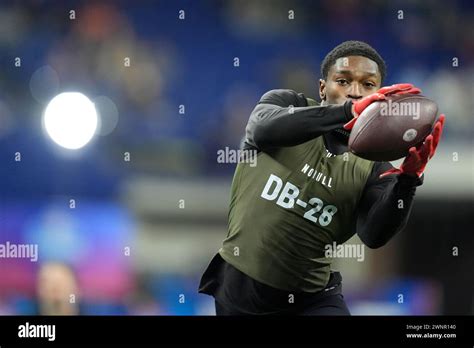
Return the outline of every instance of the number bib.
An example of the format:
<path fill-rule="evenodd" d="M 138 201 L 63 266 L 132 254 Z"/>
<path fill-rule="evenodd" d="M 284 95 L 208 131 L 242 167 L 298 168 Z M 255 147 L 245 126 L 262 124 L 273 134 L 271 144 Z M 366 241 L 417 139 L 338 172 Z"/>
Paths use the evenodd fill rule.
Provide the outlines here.
<path fill-rule="evenodd" d="M 269 152 L 259 152 L 256 167 L 245 163 L 238 164 L 232 185 L 229 218 L 229 232 L 220 251 L 221 256 L 235 267 L 258 281 L 282 290 L 314 292 L 321 290 L 326 285 L 329 278 L 331 260 L 325 257 L 325 246 L 334 242 L 341 244 L 355 233 L 356 208 L 374 163 L 347 153 L 335 156 L 326 150 L 322 136 L 305 143 L 291 147 L 279 148 Z"/>

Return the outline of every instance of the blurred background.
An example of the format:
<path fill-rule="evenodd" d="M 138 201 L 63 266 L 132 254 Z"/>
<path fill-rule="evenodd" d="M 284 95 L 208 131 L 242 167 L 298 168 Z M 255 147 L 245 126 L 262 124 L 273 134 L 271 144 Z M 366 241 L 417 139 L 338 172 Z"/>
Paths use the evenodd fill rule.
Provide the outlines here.
<path fill-rule="evenodd" d="M 316 99 L 320 62 L 331 48 L 345 40 L 363 40 L 375 47 L 388 63 L 387 84 L 408 81 L 422 88 L 425 95 L 437 101 L 447 120 L 440 149 L 428 166 L 424 185 L 418 189 L 412 216 L 406 229 L 386 246 L 377 250 L 365 249 L 365 262 L 354 259 L 337 260 L 334 267 L 343 273 L 345 297 L 353 314 L 474 314 L 474 236 L 470 222 L 474 209 L 474 4 L 470 1 L 285 1 L 281 0 L 175 1 L 1 1 L 0 5 L 0 243 L 38 245 L 38 259 L 0 257 L 0 315 L 49 313 L 104 314 L 214 315 L 213 299 L 196 293 L 200 276 L 226 236 L 228 200 L 235 163 L 218 163 L 217 150 L 238 149 L 251 110 L 264 92 L 277 88 L 290 88 Z M 42 118 L 47 103 L 57 94 L 69 91 L 82 92 L 95 103 L 101 124 L 91 142 L 79 150 L 67 150 L 54 143 L 45 133 Z M 67 300 L 69 307 L 58 304 Z"/>

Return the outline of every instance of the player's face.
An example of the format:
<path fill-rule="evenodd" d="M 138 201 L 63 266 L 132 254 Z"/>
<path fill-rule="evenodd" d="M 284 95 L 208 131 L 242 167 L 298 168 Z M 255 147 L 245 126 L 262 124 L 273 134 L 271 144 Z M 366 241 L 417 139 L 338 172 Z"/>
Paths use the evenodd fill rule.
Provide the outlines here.
<path fill-rule="evenodd" d="M 320 80 L 320 96 L 323 104 L 341 104 L 348 100 L 357 100 L 376 92 L 381 86 L 381 75 L 379 71 L 377 63 L 365 57 L 359 56 L 349 56 L 337 59 L 334 65 L 329 70 L 327 80 Z"/>

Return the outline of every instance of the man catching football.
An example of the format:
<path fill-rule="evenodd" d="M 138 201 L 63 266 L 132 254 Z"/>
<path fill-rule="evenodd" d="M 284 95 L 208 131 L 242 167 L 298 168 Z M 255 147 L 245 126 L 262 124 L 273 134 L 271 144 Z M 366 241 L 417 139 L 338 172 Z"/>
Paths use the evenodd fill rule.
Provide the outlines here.
<path fill-rule="evenodd" d="M 232 184 L 227 238 L 203 275 L 198 291 L 214 296 L 217 315 L 267 314 L 312 315 L 350 315 L 343 297 L 340 273 L 331 271 L 331 259 L 325 256 L 326 245 L 343 244 L 356 233 L 368 248 L 380 248 L 406 225 L 417 186 L 421 186 L 426 163 L 433 157 L 442 132 L 444 115 L 440 116 L 432 131 L 420 145 L 411 148 L 399 169 L 386 162 L 374 162 L 354 156 L 347 148 L 349 133 L 360 114 L 372 103 L 396 94 L 419 94 L 421 90 L 409 84 L 399 84 L 381 88 L 386 72 L 385 62 L 375 50 L 364 42 L 347 41 L 334 48 L 325 58 L 321 66 L 322 78 L 319 82 L 320 103 L 292 90 L 273 90 L 264 94 L 251 114 L 247 126 L 243 150 L 258 151 L 257 165 L 252 167 L 247 163 L 238 163 Z M 399 209 L 399 200 L 403 200 L 403 208 Z"/>

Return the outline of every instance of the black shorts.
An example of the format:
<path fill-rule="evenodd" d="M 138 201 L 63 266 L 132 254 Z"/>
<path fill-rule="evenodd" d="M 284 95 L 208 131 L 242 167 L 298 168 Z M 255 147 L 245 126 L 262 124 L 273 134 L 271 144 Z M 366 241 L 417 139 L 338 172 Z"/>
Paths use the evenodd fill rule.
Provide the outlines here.
<path fill-rule="evenodd" d="M 248 276 L 223 260 L 218 253 L 210 263 L 201 280 L 199 292 L 213 296 L 216 301 L 216 315 L 350 315 L 342 293 L 342 278 L 339 272 L 331 272 L 329 281 L 324 289 L 316 293 L 290 292 L 277 289 L 261 283 Z"/>

